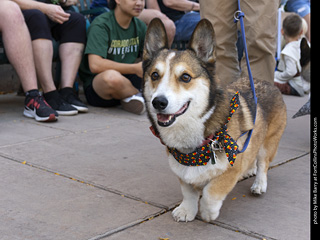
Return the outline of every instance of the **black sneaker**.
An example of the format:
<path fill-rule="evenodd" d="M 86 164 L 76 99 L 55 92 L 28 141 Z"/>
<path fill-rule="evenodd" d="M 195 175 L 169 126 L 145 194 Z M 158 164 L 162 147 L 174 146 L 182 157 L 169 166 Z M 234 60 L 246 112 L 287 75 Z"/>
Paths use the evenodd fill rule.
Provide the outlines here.
<path fill-rule="evenodd" d="M 49 106 L 49 105 L 40 94 L 37 90 L 33 90 L 26 93 L 25 104 L 23 115 L 30 118 L 33 118 L 37 121 L 42 122 L 49 122 L 56 121 L 58 118 L 58 113 Z"/>
<path fill-rule="evenodd" d="M 73 88 L 68 88 L 68 87 L 66 88 L 61 88 L 59 92 L 61 96 L 64 100 L 70 104 L 80 112 L 88 112 L 88 108 L 79 98 L 74 91 Z"/>
<path fill-rule="evenodd" d="M 68 103 L 62 98 L 57 90 L 52 91 L 47 93 L 44 93 L 44 96 L 48 104 L 55 110 L 56 110 L 59 115 L 68 116 L 74 115 L 78 114 L 78 110 L 72 106 Z"/>

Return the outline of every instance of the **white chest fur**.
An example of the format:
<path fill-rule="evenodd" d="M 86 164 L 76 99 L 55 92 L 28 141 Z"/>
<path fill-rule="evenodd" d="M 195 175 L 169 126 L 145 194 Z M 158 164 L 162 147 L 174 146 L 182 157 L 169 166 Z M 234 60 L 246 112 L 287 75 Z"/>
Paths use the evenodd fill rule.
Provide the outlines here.
<path fill-rule="evenodd" d="M 186 183 L 194 185 L 200 188 L 204 187 L 209 181 L 223 173 L 227 169 L 229 165 L 228 161 L 224 152 L 216 152 L 216 156 L 217 156 L 215 164 L 212 164 L 210 160 L 207 165 L 203 166 L 185 166 L 177 162 L 177 161 L 169 152 L 169 164 L 172 170 L 180 179 Z"/>

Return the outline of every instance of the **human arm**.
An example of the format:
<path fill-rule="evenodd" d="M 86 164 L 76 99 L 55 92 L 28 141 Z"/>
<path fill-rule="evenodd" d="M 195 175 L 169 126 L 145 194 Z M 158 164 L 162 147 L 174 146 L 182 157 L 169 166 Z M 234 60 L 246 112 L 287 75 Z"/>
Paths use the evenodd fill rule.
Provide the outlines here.
<path fill-rule="evenodd" d="M 146 8 L 149 9 L 153 9 L 157 10 L 161 12 L 159 5 L 157 1 L 158 0 L 146 0 Z"/>
<path fill-rule="evenodd" d="M 275 73 L 275 78 L 279 80 L 286 81 L 287 81 L 293 78 L 298 72 L 296 64 L 296 61 L 292 58 L 288 56 L 285 55 L 284 57 L 285 65 L 285 69 L 283 72 L 277 71 Z"/>
<path fill-rule="evenodd" d="M 39 10 L 49 17 L 51 20 L 60 24 L 64 23 L 65 21 L 69 20 L 70 14 L 65 12 L 60 5 L 48 4 L 32 0 L 12 0 L 15 2 L 19 5 L 22 10 L 37 9 Z"/>
<path fill-rule="evenodd" d="M 199 11 L 200 9 L 200 4 L 192 1 L 184 0 L 163 0 L 163 3 L 166 7 L 174 9 L 180 11 Z"/>
<path fill-rule="evenodd" d="M 88 54 L 88 59 L 90 71 L 95 74 L 98 74 L 103 72 L 107 70 L 114 70 L 119 72 L 122 74 L 135 74 L 140 77 L 142 77 L 143 73 L 142 66 L 142 62 L 135 63 L 131 64 L 123 63 L 116 62 L 108 59 L 105 59 L 98 55 L 92 54 Z"/>

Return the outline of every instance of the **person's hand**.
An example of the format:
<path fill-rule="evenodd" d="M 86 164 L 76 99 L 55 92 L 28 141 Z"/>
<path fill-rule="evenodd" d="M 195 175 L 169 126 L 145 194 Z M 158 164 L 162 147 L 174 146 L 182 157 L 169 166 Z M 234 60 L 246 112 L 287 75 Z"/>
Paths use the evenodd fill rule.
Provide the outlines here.
<path fill-rule="evenodd" d="M 70 14 L 65 12 L 61 7 L 61 6 L 50 4 L 46 4 L 45 13 L 51 20 L 60 24 L 64 23 L 64 22 L 69 20 Z"/>
<path fill-rule="evenodd" d="M 142 78 L 143 77 L 143 73 L 142 62 L 137 62 L 139 63 L 135 63 L 135 65 L 136 73 L 135 73 L 138 77 Z"/>

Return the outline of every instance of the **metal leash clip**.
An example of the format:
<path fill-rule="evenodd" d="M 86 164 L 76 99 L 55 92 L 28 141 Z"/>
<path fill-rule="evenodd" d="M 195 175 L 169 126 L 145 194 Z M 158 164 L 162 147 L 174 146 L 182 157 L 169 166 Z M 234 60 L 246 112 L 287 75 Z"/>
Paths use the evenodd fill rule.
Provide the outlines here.
<path fill-rule="evenodd" d="M 241 17 L 244 17 L 244 13 L 241 11 L 239 10 L 235 12 L 234 15 L 234 20 L 235 24 Z"/>
<path fill-rule="evenodd" d="M 223 152 L 222 151 L 223 149 L 221 143 L 216 140 L 211 140 L 210 146 L 211 148 L 212 157 L 211 158 L 212 164 L 215 164 L 217 161 L 217 157 L 215 151 Z"/>
<path fill-rule="evenodd" d="M 213 151 L 217 151 L 222 152 L 223 148 L 221 144 L 221 143 L 216 140 L 211 140 L 210 147 L 211 145 L 211 150 Z"/>

